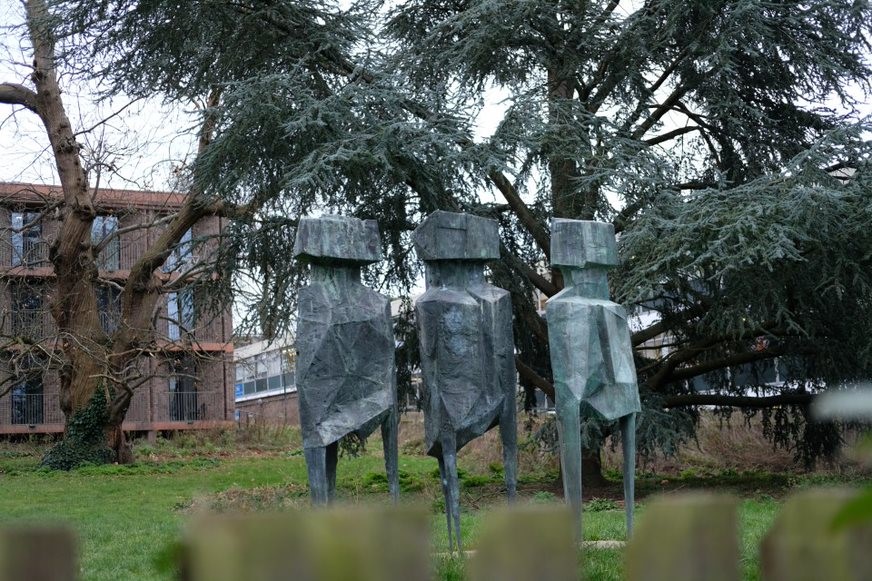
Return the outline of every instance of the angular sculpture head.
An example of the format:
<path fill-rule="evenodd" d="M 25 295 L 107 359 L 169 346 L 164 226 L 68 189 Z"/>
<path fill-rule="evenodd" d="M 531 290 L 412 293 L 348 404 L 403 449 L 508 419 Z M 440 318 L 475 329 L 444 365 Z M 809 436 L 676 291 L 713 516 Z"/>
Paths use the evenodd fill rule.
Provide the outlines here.
<path fill-rule="evenodd" d="M 293 254 L 296 259 L 307 263 L 328 266 L 361 266 L 379 261 L 382 257 L 377 221 L 371 220 L 363 220 L 351 217 L 332 215 L 324 215 L 319 217 L 302 217 L 298 225 Z"/>
<path fill-rule="evenodd" d="M 551 243 L 551 265 L 557 267 L 562 268 L 611 268 L 619 264 L 614 229 L 611 223 L 553 218 L 552 222 Z"/>
<path fill-rule="evenodd" d="M 413 233 L 413 239 L 417 253 L 420 259 L 426 262 L 443 260 L 483 262 L 500 258 L 498 223 L 494 220 L 463 213 L 455 213 L 440 210 L 429 215 Z"/>

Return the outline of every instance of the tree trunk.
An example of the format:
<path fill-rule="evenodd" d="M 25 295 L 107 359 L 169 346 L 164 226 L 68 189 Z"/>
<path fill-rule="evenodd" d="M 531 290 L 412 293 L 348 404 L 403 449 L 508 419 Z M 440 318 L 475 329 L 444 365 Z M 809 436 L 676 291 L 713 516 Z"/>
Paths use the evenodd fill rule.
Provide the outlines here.
<path fill-rule="evenodd" d="M 592 488 L 597 489 L 601 488 L 608 484 L 602 472 L 601 452 L 599 448 L 595 449 L 584 448 L 582 451 L 582 484 L 583 490 Z"/>
<path fill-rule="evenodd" d="M 62 400 L 67 417 L 88 405 L 98 382 L 95 378 L 99 375 L 98 336 L 100 328 L 94 284 L 98 275 L 90 242 L 92 224 L 96 213 L 90 193 L 86 174 L 80 160 L 80 149 L 63 104 L 57 76 L 54 42 L 47 20 L 47 9 L 44 0 L 29 0 L 26 5 L 29 30 L 34 49 L 34 70 L 32 77 L 36 90 L 37 112 L 49 137 L 63 194 L 62 221 L 58 234 L 50 249 L 50 258 L 53 264 L 57 282 L 56 291 L 52 301 L 52 314 L 57 324 L 68 366 L 62 373 Z"/>
<path fill-rule="evenodd" d="M 44 0 L 30 0 L 26 3 L 27 21 L 34 52 L 32 80 L 36 90 L 36 112 L 42 121 L 51 144 L 63 196 L 61 223 L 57 237 L 51 244 L 49 256 L 54 268 L 56 287 L 51 303 L 51 313 L 57 325 L 60 348 L 66 360 L 60 374 L 60 403 L 67 422 L 65 434 L 69 432 L 69 423 L 74 414 L 88 406 L 101 381 L 105 366 L 105 347 L 102 343 L 96 293 L 97 268 L 91 244 L 91 228 L 96 213 L 86 175 L 80 159 L 80 148 L 65 110 L 57 77 L 55 43 L 47 20 L 48 12 Z"/>
<path fill-rule="evenodd" d="M 115 461 L 120 464 L 128 464 L 133 463 L 134 459 L 132 448 L 127 440 L 120 423 L 109 424 L 106 429 L 107 438 L 107 443 L 109 447 L 115 453 Z"/>

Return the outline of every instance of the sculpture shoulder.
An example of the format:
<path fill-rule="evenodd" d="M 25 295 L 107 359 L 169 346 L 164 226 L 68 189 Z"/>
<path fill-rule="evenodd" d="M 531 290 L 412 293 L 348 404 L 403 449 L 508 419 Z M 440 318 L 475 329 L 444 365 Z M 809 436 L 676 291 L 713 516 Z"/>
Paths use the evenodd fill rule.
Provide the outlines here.
<path fill-rule="evenodd" d="M 382 307 L 390 303 L 387 297 L 360 283 L 351 284 L 339 288 L 319 282 L 315 282 L 299 290 L 298 298 L 299 302 L 308 301 L 318 303 L 345 302 L 349 300 L 370 305 L 375 305 Z"/>
<path fill-rule="evenodd" d="M 427 304 L 438 303 L 443 303 L 466 304 L 472 305 L 476 304 L 476 299 L 464 289 L 452 287 L 431 287 L 424 292 L 416 301 L 416 308 L 426 308 Z"/>
<path fill-rule="evenodd" d="M 623 308 L 616 303 L 607 299 L 601 299 L 586 297 L 578 293 L 578 291 L 572 288 L 568 288 L 549 298 L 546 303 L 546 311 L 562 308 L 581 309 L 603 309 L 613 311 L 618 310 L 623 313 Z"/>
<path fill-rule="evenodd" d="M 313 284 L 300 289 L 298 296 L 298 307 L 301 314 L 314 309 L 318 309 L 330 302 L 330 298 L 326 288 L 322 285 L 318 284 Z"/>
<path fill-rule="evenodd" d="M 489 284 L 484 284 L 482 285 L 472 286 L 467 291 L 476 298 L 492 302 L 496 302 L 504 300 L 510 300 L 510 292 L 499 287 Z"/>

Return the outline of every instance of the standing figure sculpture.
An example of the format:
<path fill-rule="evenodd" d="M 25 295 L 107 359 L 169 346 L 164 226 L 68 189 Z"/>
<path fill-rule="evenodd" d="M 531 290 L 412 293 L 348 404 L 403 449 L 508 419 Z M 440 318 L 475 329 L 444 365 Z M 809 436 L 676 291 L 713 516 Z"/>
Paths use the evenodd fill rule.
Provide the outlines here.
<path fill-rule="evenodd" d="M 296 259 L 312 264 L 310 285 L 300 290 L 297 331 L 297 378 L 303 444 L 313 505 L 331 502 L 334 497 L 339 440 L 352 432 L 362 439 L 381 426 L 387 475 L 391 497 L 396 501 L 398 497 L 397 403 L 394 358 L 395 346 L 389 300 L 360 282 L 360 266 L 380 260 L 381 254 L 376 221 L 337 216 L 300 219 L 294 249 Z"/>
<path fill-rule="evenodd" d="M 423 405 L 427 454 L 438 458 L 446 510 L 450 551 L 454 546 L 452 535 L 456 538 L 456 548 L 461 549 L 459 495 L 456 456 L 459 449 L 494 426 L 499 425 L 503 448 L 505 478 L 509 500 L 514 500 L 516 490 L 517 440 L 516 427 L 516 382 L 510 293 L 488 283 L 483 275 L 486 261 L 499 258 L 499 227 L 495 221 L 466 214 L 437 211 L 426 218 L 414 233 L 413 239 L 419 257 L 425 262 L 427 291 L 415 301 L 424 389 Z"/>
<path fill-rule="evenodd" d="M 624 490 L 628 536 L 632 529 L 634 494 L 635 443 L 635 416 L 641 409 L 632 348 L 626 314 L 621 306 L 609 300 L 607 270 L 618 264 L 617 252 L 613 225 L 603 222 L 552 219 L 551 258 L 552 266 L 560 268 L 564 281 L 564 289 L 547 301 L 546 310 L 560 443 L 561 463 L 565 497 L 572 507 L 575 518 L 575 533 L 581 535 L 582 479 L 580 426 L 582 405 L 587 405 L 608 420 L 620 419 L 624 460 Z"/>

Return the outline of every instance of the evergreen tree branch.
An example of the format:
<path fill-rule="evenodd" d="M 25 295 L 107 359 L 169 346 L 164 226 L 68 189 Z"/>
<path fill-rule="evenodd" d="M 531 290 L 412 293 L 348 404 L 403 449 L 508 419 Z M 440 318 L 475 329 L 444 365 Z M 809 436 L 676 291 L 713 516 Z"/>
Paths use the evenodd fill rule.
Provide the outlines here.
<path fill-rule="evenodd" d="M 550 297 L 560 291 L 560 287 L 540 274 L 532 267 L 508 250 L 506 246 L 501 243 L 501 257 L 509 262 L 510 266 L 519 272 L 524 276 L 538 289 L 546 295 Z"/>
<path fill-rule="evenodd" d="M 491 170 L 488 175 L 490 179 L 502 194 L 520 221 L 527 229 L 547 259 L 550 259 L 550 236 L 544 227 L 523 201 L 515 188 L 502 172 Z"/>
<path fill-rule="evenodd" d="M 651 114 L 632 134 L 632 139 L 640 139 L 650 129 L 667 113 L 674 108 L 680 100 L 692 87 L 688 84 L 676 88 Z"/>
<path fill-rule="evenodd" d="M 707 406 L 734 407 L 750 409 L 762 409 L 785 405 L 799 405 L 804 406 L 810 404 L 818 394 L 802 392 L 796 392 L 764 397 L 748 396 L 738 396 L 704 393 L 682 394 L 665 397 L 662 401 L 664 407 L 669 408 L 696 406 Z"/>
<path fill-rule="evenodd" d="M 519 356 L 515 356 L 515 362 L 516 368 L 519 374 L 521 381 L 532 387 L 539 389 L 549 397 L 555 399 L 555 392 L 553 384 L 542 377 L 522 361 Z"/>
<path fill-rule="evenodd" d="M 706 307 L 701 304 L 686 309 L 678 313 L 671 313 L 656 323 L 631 335 L 631 342 L 634 347 L 638 346 L 649 340 L 664 334 L 668 332 L 677 325 L 685 322 L 705 312 Z"/>
<path fill-rule="evenodd" d="M 0 103 L 22 106 L 35 113 L 39 114 L 37 94 L 33 91 L 22 85 L 13 83 L 5 83 L 0 83 Z"/>
<path fill-rule="evenodd" d="M 800 353 L 806 355 L 812 355 L 818 351 L 808 348 L 798 350 L 785 348 L 768 348 L 758 351 L 751 351 L 735 353 L 728 356 L 708 361 L 694 366 L 678 368 L 671 372 L 666 380 L 668 382 L 690 379 L 710 372 L 729 367 L 733 367 L 786 355 Z"/>
<path fill-rule="evenodd" d="M 702 130 L 697 126 L 685 126 L 651 138 L 643 141 L 644 144 L 651 146 L 666 142 L 685 134 L 695 131 Z"/>

